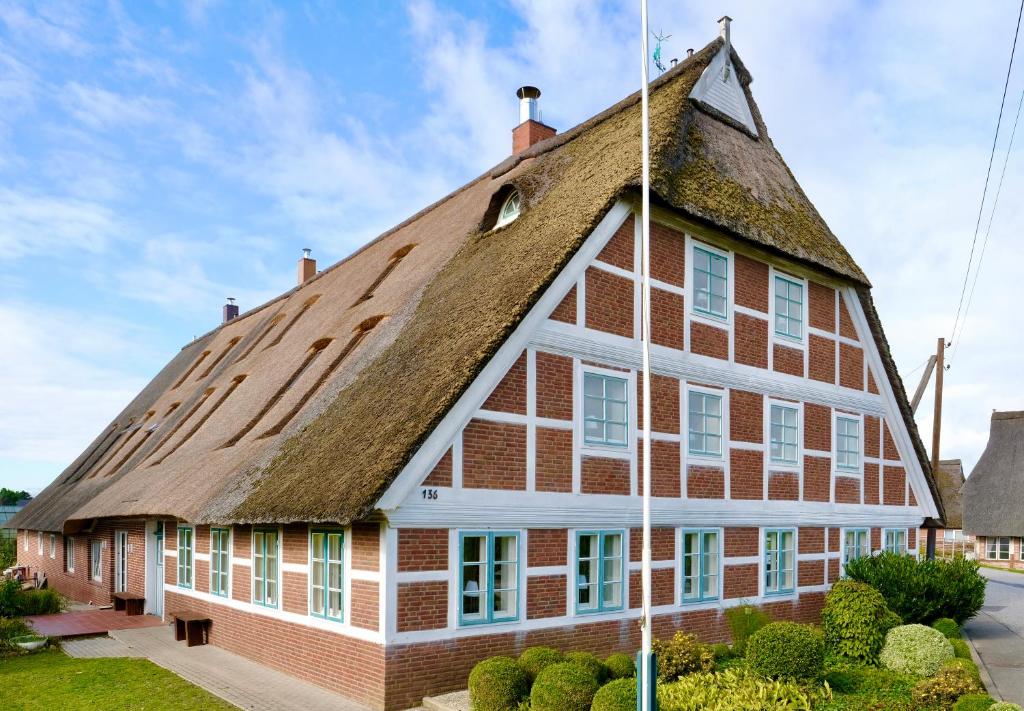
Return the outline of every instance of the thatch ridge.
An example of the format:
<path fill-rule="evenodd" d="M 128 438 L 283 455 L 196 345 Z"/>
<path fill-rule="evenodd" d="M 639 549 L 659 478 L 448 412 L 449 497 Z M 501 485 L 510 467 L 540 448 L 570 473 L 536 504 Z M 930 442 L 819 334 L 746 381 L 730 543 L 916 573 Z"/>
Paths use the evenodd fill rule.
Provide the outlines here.
<path fill-rule="evenodd" d="M 963 528 L 967 533 L 984 536 L 1024 536 L 1024 507 L 1020 503 L 1024 498 L 1024 411 L 993 412 L 991 419 L 990 435 L 985 449 L 964 485 L 964 497 Z"/>

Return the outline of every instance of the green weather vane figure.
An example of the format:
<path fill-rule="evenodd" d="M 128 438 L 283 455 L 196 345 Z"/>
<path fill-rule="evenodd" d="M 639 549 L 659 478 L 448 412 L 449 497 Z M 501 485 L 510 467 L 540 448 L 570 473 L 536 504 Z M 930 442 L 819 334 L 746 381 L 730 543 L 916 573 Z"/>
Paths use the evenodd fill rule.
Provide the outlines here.
<path fill-rule="evenodd" d="M 662 42 L 667 40 L 672 36 L 670 35 L 657 34 L 652 32 L 651 34 L 653 35 L 656 41 L 656 45 L 653 54 L 653 61 L 657 69 L 662 73 L 666 71 L 666 68 L 661 59 Z"/>

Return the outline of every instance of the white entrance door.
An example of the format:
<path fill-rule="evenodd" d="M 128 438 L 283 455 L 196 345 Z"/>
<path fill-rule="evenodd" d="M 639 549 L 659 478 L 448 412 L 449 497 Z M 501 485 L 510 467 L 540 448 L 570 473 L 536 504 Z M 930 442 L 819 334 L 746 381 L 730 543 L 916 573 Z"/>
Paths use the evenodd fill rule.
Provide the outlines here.
<path fill-rule="evenodd" d="M 164 589 L 164 529 L 162 521 L 147 522 L 147 542 L 146 609 L 147 613 L 162 617 L 163 613 Z"/>
<path fill-rule="evenodd" d="M 128 547 L 128 531 L 117 530 L 115 534 L 115 592 L 127 592 Z"/>

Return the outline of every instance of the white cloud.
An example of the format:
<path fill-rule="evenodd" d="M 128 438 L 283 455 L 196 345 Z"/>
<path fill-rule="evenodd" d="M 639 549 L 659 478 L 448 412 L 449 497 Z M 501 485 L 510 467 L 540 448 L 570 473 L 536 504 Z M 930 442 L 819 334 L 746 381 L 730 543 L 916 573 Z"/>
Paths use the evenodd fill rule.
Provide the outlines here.
<path fill-rule="evenodd" d="M 62 100 L 66 109 L 78 120 L 92 129 L 113 128 L 151 123 L 167 115 L 167 107 L 162 102 L 146 97 L 129 97 L 95 86 L 86 86 L 76 82 L 69 82 L 62 91 Z"/>
<path fill-rule="evenodd" d="M 45 195 L 0 188 L 0 261 L 18 258 L 31 253 L 48 253 L 60 256 L 76 252 L 99 253 L 105 249 L 117 227 L 117 221 L 111 209 L 101 204 L 86 200 Z"/>

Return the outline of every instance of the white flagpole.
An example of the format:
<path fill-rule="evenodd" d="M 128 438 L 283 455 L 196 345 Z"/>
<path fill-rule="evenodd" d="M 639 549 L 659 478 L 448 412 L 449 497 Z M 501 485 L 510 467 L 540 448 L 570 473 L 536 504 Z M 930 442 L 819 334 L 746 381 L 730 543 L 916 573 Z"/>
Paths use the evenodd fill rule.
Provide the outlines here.
<path fill-rule="evenodd" d="M 642 695 L 641 711 L 653 711 L 651 704 L 653 693 L 651 686 L 652 633 L 651 526 L 650 502 L 651 488 L 651 469 L 650 324 L 650 231 L 649 213 L 650 209 L 648 63 L 648 0 L 641 0 L 642 64 L 641 107 L 642 131 L 642 195 L 641 228 L 642 330 L 641 336 L 643 381 L 642 444 L 643 459 L 642 520 L 642 643 L 641 685 Z"/>

